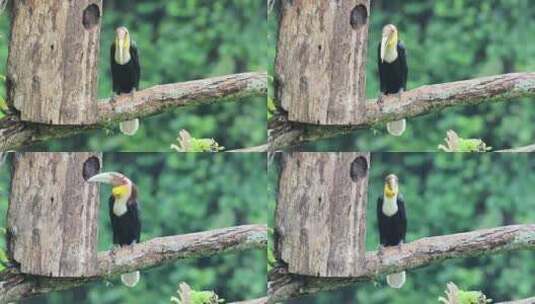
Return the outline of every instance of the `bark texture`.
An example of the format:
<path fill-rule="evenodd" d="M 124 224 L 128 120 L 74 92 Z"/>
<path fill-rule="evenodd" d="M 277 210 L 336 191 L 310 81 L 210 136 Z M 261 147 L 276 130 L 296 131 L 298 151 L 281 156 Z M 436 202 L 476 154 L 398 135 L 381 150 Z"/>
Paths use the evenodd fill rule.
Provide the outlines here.
<path fill-rule="evenodd" d="M 366 153 L 291 153 L 284 156 L 280 177 L 276 216 L 277 250 L 280 254 L 280 259 L 288 265 L 289 272 L 302 275 L 326 277 L 343 277 L 352 276 L 364 268 L 367 194 L 370 154 Z"/>
<path fill-rule="evenodd" d="M 535 304 L 535 297 L 533 297 L 529 298 L 520 300 L 517 300 L 505 302 L 495 303 L 498 304 Z"/>
<path fill-rule="evenodd" d="M 250 300 L 228 303 L 231 304 L 266 304 L 268 300 L 268 298 L 266 297 L 262 297 L 264 298 L 261 298 Z"/>
<path fill-rule="evenodd" d="M 78 0 L 76 1 L 13 1 L 13 10 L 7 74 L 8 82 L 8 99 L 12 106 L 19 111 L 21 120 L 38 123 L 67 125 L 80 124 L 93 124 L 97 113 L 96 98 L 98 65 L 100 38 L 100 23 L 102 0 Z"/>
<path fill-rule="evenodd" d="M 99 104 L 97 123 L 102 124 L 136 118 L 149 116 L 180 107 L 195 105 L 209 104 L 226 100 L 233 101 L 243 98 L 253 96 L 265 96 L 267 92 L 267 73 L 242 73 L 172 84 L 158 85 L 142 91 L 136 92 L 133 96 L 123 95 L 117 98 L 115 103 L 105 102 Z"/>
<path fill-rule="evenodd" d="M 120 248 L 113 253 L 109 251 L 99 253 L 95 272 L 90 277 L 84 276 L 77 278 L 52 278 L 24 275 L 14 268 L 0 274 L 0 303 L 13 301 L 37 295 L 76 287 L 91 281 L 102 280 L 122 273 L 154 267 L 184 259 L 206 257 L 215 255 L 255 249 L 265 249 L 267 245 L 267 227 L 263 225 L 244 225 L 182 235 L 163 237 L 154 239 L 134 245 L 130 248 Z"/>
<path fill-rule="evenodd" d="M 291 0 L 282 0 L 276 67 L 279 87 L 278 96 L 282 106 L 289 114 L 289 120 L 303 123 L 344 125 L 356 120 L 360 115 L 365 102 L 365 73 L 368 39 L 369 0 L 325 1 Z"/>
<path fill-rule="evenodd" d="M 526 153 L 535 152 L 535 144 L 532 144 L 530 145 L 519 147 L 508 149 L 493 151 L 495 152 L 514 153 Z"/>
<path fill-rule="evenodd" d="M 42 141 L 70 136 L 86 131 L 102 128 L 122 121 L 145 117 L 183 107 L 225 102 L 239 101 L 249 97 L 266 96 L 267 90 L 267 75 L 265 72 L 249 73 L 235 74 L 179 83 L 155 86 L 135 93 L 134 97 L 125 95 L 118 97 L 113 105 L 108 98 L 98 103 L 97 115 L 93 118 L 94 125 L 82 125 L 60 126 L 26 123 L 14 116 L 8 116 L 0 120 L 0 151 L 13 150 Z"/>
<path fill-rule="evenodd" d="M 95 270 L 97 259 L 97 239 L 99 194 L 97 185 L 85 182 L 85 178 L 94 175 L 100 169 L 101 155 L 97 153 L 82 153 L 16 153 L 13 162 L 13 172 L 7 224 L 9 243 L 9 258 L 18 265 L 21 272 L 27 274 L 55 277 L 69 277 L 90 276 Z"/>
<path fill-rule="evenodd" d="M 360 116 L 348 126 L 323 126 L 299 124 L 290 122 L 284 115 L 279 115 L 270 122 L 270 136 L 269 140 L 270 152 L 312 141 L 328 138 L 347 133 L 358 129 L 369 128 L 376 125 L 401 119 L 414 117 L 439 111 L 449 107 L 475 105 L 486 102 L 508 101 L 526 97 L 535 96 L 535 73 L 513 73 L 448 83 L 423 86 L 419 88 L 403 93 L 400 99 L 394 96 L 386 96 L 384 100 L 384 107 L 380 108 L 375 100 L 368 101 Z"/>
<path fill-rule="evenodd" d="M 535 225 L 514 225 L 441 236 L 423 238 L 403 245 L 399 249 L 395 247 L 385 248 L 383 256 L 378 256 L 376 252 L 370 252 L 366 253 L 365 267 L 351 277 L 341 278 L 321 278 L 307 277 L 290 274 L 284 267 L 274 269 L 269 276 L 269 303 L 274 303 L 295 297 L 335 289 L 362 281 L 370 281 L 387 274 L 420 267 L 450 259 L 503 253 L 523 249 L 535 249 Z"/>

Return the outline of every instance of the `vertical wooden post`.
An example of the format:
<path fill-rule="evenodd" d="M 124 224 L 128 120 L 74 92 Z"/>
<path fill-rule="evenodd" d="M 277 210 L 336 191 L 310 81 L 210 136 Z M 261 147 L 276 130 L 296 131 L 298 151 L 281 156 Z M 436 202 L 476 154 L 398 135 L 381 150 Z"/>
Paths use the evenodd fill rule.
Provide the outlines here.
<path fill-rule="evenodd" d="M 12 22 L 7 72 L 8 102 L 21 113 L 21 120 L 38 123 L 66 125 L 75 124 L 90 124 L 95 122 L 97 115 L 96 98 L 98 81 L 97 81 L 100 38 L 100 23 L 102 0 L 78 0 L 74 1 L 13 1 Z"/>
<path fill-rule="evenodd" d="M 276 226 L 278 238 L 278 251 L 282 260 L 287 263 L 289 272 L 302 275 L 325 277 L 345 277 L 350 276 L 364 266 L 366 221 L 367 192 L 370 157 L 369 153 L 292 153 L 283 156 L 276 213 Z"/>
<path fill-rule="evenodd" d="M 276 67 L 279 87 L 278 98 L 283 109 L 287 111 L 289 120 L 304 123 L 331 125 L 343 125 L 352 123 L 362 113 L 365 101 L 365 71 L 368 41 L 368 21 L 370 0 L 346 0 L 342 1 L 332 0 L 319 1 L 299 0 L 282 0 Z"/>
<path fill-rule="evenodd" d="M 10 259 L 20 265 L 20 272 L 28 274 L 55 277 L 72 277 L 89 276 L 96 269 L 98 213 L 99 207 L 99 192 L 97 184 L 87 183 L 86 179 L 99 172 L 101 165 L 101 153 L 16 153 L 14 159 L 7 225 L 9 240 L 8 244 Z"/>

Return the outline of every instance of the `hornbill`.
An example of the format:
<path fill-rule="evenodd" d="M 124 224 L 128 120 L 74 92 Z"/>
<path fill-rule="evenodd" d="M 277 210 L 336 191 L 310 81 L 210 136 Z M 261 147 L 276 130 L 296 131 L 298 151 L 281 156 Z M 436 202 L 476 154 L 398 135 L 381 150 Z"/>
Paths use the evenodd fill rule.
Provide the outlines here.
<path fill-rule="evenodd" d="M 405 204 L 402 195 L 399 191 L 398 179 L 396 175 L 390 174 L 385 178 L 384 191 L 383 196 L 378 198 L 377 207 L 377 213 L 380 242 L 380 254 L 382 253 L 382 249 L 387 246 L 399 246 L 404 242 L 406 233 L 407 223 L 405 208 Z M 405 271 L 387 275 L 387 283 L 390 287 L 397 288 L 401 288 L 405 282 Z"/>
<path fill-rule="evenodd" d="M 393 24 L 388 24 L 383 29 L 381 42 L 378 48 L 378 67 L 381 93 L 378 101 L 382 104 L 384 95 L 392 94 L 396 94 L 400 97 L 402 92 L 406 90 L 408 71 L 405 47 L 399 39 L 397 29 Z M 404 119 L 387 123 L 387 130 L 391 135 L 398 136 L 402 135 L 406 127 L 406 121 Z"/>
<path fill-rule="evenodd" d="M 139 215 L 139 204 L 137 200 L 137 189 L 134 183 L 128 178 L 121 173 L 113 172 L 108 172 L 95 175 L 88 180 L 88 182 L 98 182 L 112 185 L 112 193 L 109 199 L 109 213 L 113 235 L 113 243 L 122 247 L 132 245 L 140 241 L 141 222 Z M 121 275 L 122 283 L 129 287 L 133 287 L 139 282 L 140 274 L 138 270 L 134 272 Z"/>
<path fill-rule="evenodd" d="M 131 93 L 133 97 L 133 93 L 139 88 L 140 72 L 140 66 L 137 48 L 126 27 L 120 27 L 116 29 L 116 35 L 114 43 L 112 44 L 110 52 L 111 69 L 114 97 L 124 93 Z M 132 119 L 134 120 L 125 121 L 120 123 L 120 129 L 123 134 L 130 135 L 134 135 L 139 127 L 139 119 Z"/>

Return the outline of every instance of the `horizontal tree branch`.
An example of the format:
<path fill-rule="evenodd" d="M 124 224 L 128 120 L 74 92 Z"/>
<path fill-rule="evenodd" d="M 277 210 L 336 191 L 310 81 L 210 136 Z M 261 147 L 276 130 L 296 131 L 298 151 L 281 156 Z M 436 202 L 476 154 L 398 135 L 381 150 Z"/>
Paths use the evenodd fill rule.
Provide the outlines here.
<path fill-rule="evenodd" d="M 376 100 L 369 100 L 359 119 L 346 126 L 326 126 L 302 124 L 287 121 L 285 114 L 281 114 L 270 122 L 271 135 L 269 140 L 270 144 L 270 150 L 273 151 L 307 142 L 328 138 L 347 133 L 358 129 L 369 128 L 375 125 L 406 118 L 410 118 L 435 112 L 449 107 L 475 105 L 485 102 L 493 102 L 506 101 L 528 96 L 535 96 L 535 73 L 513 73 L 461 81 L 423 86 L 406 92 L 399 97 L 395 95 L 385 96 L 383 106 L 381 108 Z"/>
<path fill-rule="evenodd" d="M 232 150 L 226 151 L 229 152 L 266 152 L 268 151 L 268 147 L 267 143 L 262 145 L 246 148 L 244 148 Z"/>
<path fill-rule="evenodd" d="M 535 144 L 532 144 L 530 145 L 519 147 L 508 149 L 494 151 L 497 152 L 501 152 L 518 153 L 522 153 L 535 152 Z"/>
<path fill-rule="evenodd" d="M 516 300 L 504 302 L 495 303 L 498 304 L 534 304 L 535 302 L 535 297 L 530 297 L 532 298 L 528 298 L 519 300 Z"/>
<path fill-rule="evenodd" d="M 178 260 L 205 257 L 221 254 L 244 251 L 251 249 L 265 249 L 267 245 L 267 227 L 263 225 L 246 225 L 189 234 L 157 238 L 128 247 L 112 251 L 99 252 L 96 274 L 89 277 L 77 278 L 59 278 L 41 277 L 22 274 L 16 269 L 10 269 L 0 273 L 0 303 L 5 303 L 33 296 L 76 287 L 91 281 L 101 280 L 127 272 L 147 269 L 168 263 L 172 263 Z"/>
<path fill-rule="evenodd" d="M 472 257 L 472 256 L 496 254 L 521 249 L 535 248 L 535 224 L 530 225 L 514 225 L 441 236 L 423 238 L 400 246 L 386 248 L 380 257 L 376 252 L 368 252 L 362 267 L 355 276 L 346 278 L 322 278 L 302 276 L 288 273 L 285 267 L 275 268 L 269 275 L 268 292 L 270 296 L 269 303 L 274 303 L 296 297 L 334 289 L 353 284 L 357 282 L 375 280 L 380 276 L 408 269 L 412 269 L 443 261 L 448 259 Z"/>
<path fill-rule="evenodd" d="M 112 124 L 131 119 L 147 117 L 178 108 L 189 106 L 194 106 L 240 100 L 247 97 L 260 96 L 265 96 L 267 91 L 267 75 L 264 71 L 255 73 L 242 73 L 172 84 L 159 85 L 137 92 L 132 95 L 126 94 L 119 96 L 113 101 L 106 99 L 100 100 L 98 104 L 98 114 L 97 123 L 90 125 L 65 126 L 37 124 L 20 121 L 14 114 L 0 119 L 0 151 L 12 150 L 46 140 L 66 137 L 86 131 L 102 128 Z"/>
<path fill-rule="evenodd" d="M 230 304 L 266 304 L 268 302 L 268 298 L 266 297 L 262 297 L 264 298 L 260 298 L 251 300 L 242 301 L 238 302 L 227 303 Z"/>
<path fill-rule="evenodd" d="M 133 98 L 127 95 L 119 96 L 115 102 L 109 102 L 109 98 L 99 104 L 99 123 L 104 124 L 149 116 L 180 107 L 201 105 L 227 101 L 235 101 L 246 97 L 255 96 L 262 96 L 266 94 L 267 90 L 267 75 L 264 71 L 263 73 L 243 73 L 173 84 L 159 85 L 135 93 Z"/>

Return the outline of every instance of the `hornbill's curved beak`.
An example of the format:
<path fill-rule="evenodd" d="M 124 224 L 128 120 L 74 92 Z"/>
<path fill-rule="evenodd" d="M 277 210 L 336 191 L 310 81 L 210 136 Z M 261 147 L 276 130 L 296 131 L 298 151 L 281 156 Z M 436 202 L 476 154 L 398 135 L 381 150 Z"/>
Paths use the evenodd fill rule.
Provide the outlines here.
<path fill-rule="evenodd" d="M 385 178 L 384 193 L 388 198 L 393 197 L 397 195 L 399 191 L 398 178 L 395 174 L 390 174 Z"/>
<path fill-rule="evenodd" d="M 87 180 L 87 182 L 100 183 L 111 184 L 109 185 L 115 186 L 122 185 L 128 183 L 129 179 L 127 177 L 120 173 L 116 172 L 104 172 L 106 173 L 102 173 L 95 175 Z"/>
<path fill-rule="evenodd" d="M 387 44 L 390 36 L 383 34 L 381 42 L 380 55 L 381 62 L 384 62 L 384 60 Z"/>
<path fill-rule="evenodd" d="M 115 59 L 117 63 L 122 64 L 127 63 L 130 59 L 129 51 L 131 43 L 129 33 L 126 27 L 123 26 L 116 29 L 116 35 L 115 40 L 116 50 Z"/>
<path fill-rule="evenodd" d="M 385 59 L 386 49 L 390 47 L 394 47 L 397 43 L 398 38 L 397 29 L 393 24 L 389 24 L 385 26 L 384 27 L 382 31 L 382 35 L 380 51 L 381 62 L 384 62 Z"/>

